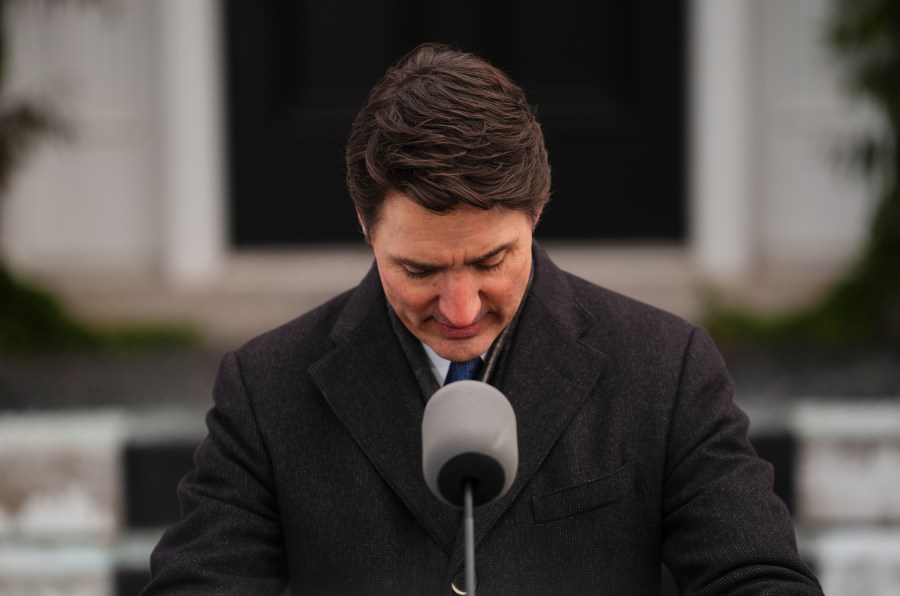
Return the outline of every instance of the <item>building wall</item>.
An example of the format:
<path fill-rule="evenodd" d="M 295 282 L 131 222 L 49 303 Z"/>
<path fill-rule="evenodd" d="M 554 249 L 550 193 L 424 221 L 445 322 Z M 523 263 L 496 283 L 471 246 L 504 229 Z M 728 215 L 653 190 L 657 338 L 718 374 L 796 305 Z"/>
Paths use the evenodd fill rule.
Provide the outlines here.
<path fill-rule="evenodd" d="M 9 93 L 49 102 L 68 122 L 74 134 L 71 139 L 43 141 L 18 171 L 5 202 L 0 237 L 5 256 L 24 270 L 53 273 L 88 270 L 116 275 L 122 272 L 149 273 L 159 261 L 161 192 L 160 179 L 159 95 L 160 75 L 156 48 L 159 36 L 153 3 L 130 0 L 92 6 L 74 3 L 5 2 L 7 46 L 7 88 Z"/>
<path fill-rule="evenodd" d="M 863 103 L 850 101 L 841 83 L 834 58 L 822 42 L 830 2 L 822 0 L 765 0 L 753 3 L 753 54 L 752 77 L 757 80 L 751 117 L 754 143 L 753 160 L 754 240 L 759 258 L 763 263 L 793 262 L 817 264 L 843 261 L 854 254 L 867 228 L 874 193 L 838 159 L 838 154 L 863 131 L 878 125 L 875 116 Z"/>
<path fill-rule="evenodd" d="M 221 55 L 216 32 L 217 0 L 191 2 L 113 0 L 98 6 L 7 3 L 11 90 L 44 94 L 64 109 L 78 135 L 69 143 L 44 143 L 19 173 L 4 208 L 0 244 L 3 254 L 19 269 L 53 278 L 78 276 L 152 279 L 179 283 L 212 280 L 231 255 L 225 241 L 220 77 Z M 838 89 L 836 69 L 820 44 L 828 0 L 693 0 L 690 116 L 692 226 L 687 254 L 699 274 L 713 280 L 747 276 L 760 266 L 799 265 L 833 266 L 851 259 L 866 229 L 872 194 L 861 182 L 834 167 L 833 154 L 838 144 L 875 120 L 867 110 L 849 102 Z"/>

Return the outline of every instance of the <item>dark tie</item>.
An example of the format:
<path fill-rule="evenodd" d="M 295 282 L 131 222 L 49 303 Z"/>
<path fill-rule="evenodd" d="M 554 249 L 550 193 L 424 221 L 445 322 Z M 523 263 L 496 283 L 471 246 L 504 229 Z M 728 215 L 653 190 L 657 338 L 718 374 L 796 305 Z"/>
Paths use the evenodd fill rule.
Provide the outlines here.
<path fill-rule="evenodd" d="M 451 362 L 444 384 L 445 385 L 458 381 L 465 380 L 470 380 L 475 378 L 480 370 L 482 364 L 482 360 L 479 356 L 470 360 L 462 362 Z"/>

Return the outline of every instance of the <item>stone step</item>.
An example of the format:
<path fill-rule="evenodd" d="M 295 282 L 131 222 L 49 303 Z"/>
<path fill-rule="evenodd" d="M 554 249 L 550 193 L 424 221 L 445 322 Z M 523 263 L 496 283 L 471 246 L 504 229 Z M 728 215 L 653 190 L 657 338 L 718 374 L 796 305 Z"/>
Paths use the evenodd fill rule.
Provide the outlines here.
<path fill-rule="evenodd" d="M 0 417 L 0 578 L 0 595 L 37 594 L 107 595 L 136 594 L 149 576 L 149 555 L 165 527 L 179 519 L 176 483 L 191 468 L 193 452 L 205 434 L 202 408 L 143 410 L 133 408 L 4 413 Z M 775 465 L 775 491 L 785 500 L 796 522 L 802 551 L 818 572 L 829 595 L 887 596 L 900 593 L 900 506 L 896 497 L 900 492 L 900 404 L 885 400 L 871 403 L 851 400 L 839 402 L 808 401 L 789 406 L 745 404 L 752 421 L 751 438 L 759 453 Z"/>
<path fill-rule="evenodd" d="M 165 528 L 180 516 L 174 486 L 191 467 L 193 452 L 204 435 L 202 410 L 169 410 L 146 412 L 112 409 L 106 410 L 27 413 L 6 413 L 0 416 L 0 538 L 0 592 L 1 596 L 47 594 L 96 596 L 138 593 L 149 577 L 149 555 Z"/>

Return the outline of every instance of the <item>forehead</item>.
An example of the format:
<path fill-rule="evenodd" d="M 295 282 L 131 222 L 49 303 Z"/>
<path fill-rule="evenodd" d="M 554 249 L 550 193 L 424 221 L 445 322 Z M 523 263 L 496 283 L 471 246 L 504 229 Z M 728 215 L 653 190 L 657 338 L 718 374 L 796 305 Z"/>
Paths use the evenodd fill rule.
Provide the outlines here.
<path fill-rule="evenodd" d="M 395 245 L 409 243 L 425 248 L 451 247 L 461 245 L 501 244 L 526 229 L 530 230 L 530 217 L 525 213 L 498 207 L 486 210 L 464 204 L 442 213 L 429 211 L 400 193 L 393 192 L 388 194 L 382 206 L 381 213 L 372 235 L 375 242 Z"/>

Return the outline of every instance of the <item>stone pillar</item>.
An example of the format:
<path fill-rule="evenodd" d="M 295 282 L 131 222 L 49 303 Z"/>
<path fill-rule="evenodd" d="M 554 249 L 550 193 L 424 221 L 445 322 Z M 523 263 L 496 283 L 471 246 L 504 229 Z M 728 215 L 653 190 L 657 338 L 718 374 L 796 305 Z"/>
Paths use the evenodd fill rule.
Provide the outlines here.
<path fill-rule="evenodd" d="M 752 106 L 751 45 L 753 19 L 750 0 L 693 0 L 690 6 L 691 14 L 689 64 L 690 113 L 689 118 L 691 201 L 690 234 L 694 259 L 701 274 L 717 281 L 739 279 L 749 266 L 753 257 L 751 195 L 751 145 L 750 141 Z"/>
<path fill-rule="evenodd" d="M 162 268 L 165 278 L 177 285 L 197 285 L 211 278 L 217 272 L 225 253 L 226 232 L 223 125 L 224 86 L 220 77 L 222 56 L 220 5 L 216 0 L 199 0 L 188 2 L 177 0 L 160 0 L 158 7 L 160 21 L 161 105 L 161 154 L 163 242 Z"/>

